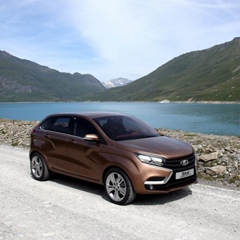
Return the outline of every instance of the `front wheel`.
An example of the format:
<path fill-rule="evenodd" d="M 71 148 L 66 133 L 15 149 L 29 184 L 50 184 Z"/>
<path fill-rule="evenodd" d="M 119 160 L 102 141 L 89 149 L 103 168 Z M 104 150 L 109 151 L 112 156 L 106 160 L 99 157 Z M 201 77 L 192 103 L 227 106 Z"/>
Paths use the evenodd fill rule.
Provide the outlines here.
<path fill-rule="evenodd" d="M 112 202 L 116 204 L 123 205 L 127 204 L 131 202 L 135 199 L 136 195 L 136 194 L 128 177 L 123 171 L 117 168 L 112 168 L 107 172 L 105 180 L 105 189 L 108 196 Z"/>
<path fill-rule="evenodd" d="M 48 180 L 50 176 L 50 173 L 48 168 L 43 157 L 38 153 L 34 153 L 31 157 L 30 162 L 30 169 L 32 177 L 37 180 L 41 181 Z"/>

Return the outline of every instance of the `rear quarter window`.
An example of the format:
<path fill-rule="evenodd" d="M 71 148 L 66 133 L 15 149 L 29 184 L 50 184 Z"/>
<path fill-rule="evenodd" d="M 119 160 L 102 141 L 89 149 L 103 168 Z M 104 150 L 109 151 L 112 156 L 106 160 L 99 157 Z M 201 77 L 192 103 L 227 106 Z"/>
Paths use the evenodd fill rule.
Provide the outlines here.
<path fill-rule="evenodd" d="M 41 129 L 46 130 L 50 130 L 51 128 L 51 124 L 53 120 L 53 118 L 50 118 L 46 120 L 40 125 Z"/>

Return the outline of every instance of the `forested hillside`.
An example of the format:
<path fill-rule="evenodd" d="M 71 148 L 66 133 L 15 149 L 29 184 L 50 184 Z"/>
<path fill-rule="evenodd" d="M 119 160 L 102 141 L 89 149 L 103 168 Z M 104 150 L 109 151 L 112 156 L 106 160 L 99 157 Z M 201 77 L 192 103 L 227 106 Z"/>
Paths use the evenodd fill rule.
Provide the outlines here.
<path fill-rule="evenodd" d="M 96 78 L 89 74 L 84 74 L 76 73 L 72 74 L 68 73 L 63 73 L 35 63 L 30 61 L 17 58 L 4 51 L 0 51 L 0 101 L 4 102 L 29 101 L 81 101 L 86 94 L 100 92 L 105 90 L 105 87 Z"/>
<path fill-rule="evenodd" d="M 143 77 L 126 86 L 119 88 L 110 89 L 103 95 L 97 94 L 96 99 L 104 101 L 108 100 L 123 101 L 161 101 L 166 99 L 173 101 L 240 101 L 240 38 L 238 37 L 229 42 L 209 48 L 209 49 L 187 53 L 173 59 L 146 76 Z"/>

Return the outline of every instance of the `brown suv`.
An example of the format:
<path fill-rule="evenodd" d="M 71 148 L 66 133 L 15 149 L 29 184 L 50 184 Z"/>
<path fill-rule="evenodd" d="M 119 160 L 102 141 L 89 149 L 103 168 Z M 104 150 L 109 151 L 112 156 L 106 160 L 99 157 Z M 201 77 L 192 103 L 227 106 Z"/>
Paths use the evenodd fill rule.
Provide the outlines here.
<path fill-rule="evenodd" d="M 47 117 L 37 126 L 32 131 L 31 135 L 30 166 L 32 177 L 37 180 L 43 181 L 49 179 L 51 172 L 56 172 L 100 184 L 105 186 L 106 192 L 111 201 L 117 204 L 127 204 L 134 200 L 136 193 L 143 194 L 152 194 L 165 193 L 179 189 L 196 182 L 197 178 L 197 170 L 196 168 L 197 160 L 192 146 L 187 143 L 165 136 L 161 136 L 156 130 L 150 127 L 138 119 L 130 116 L 118 113 L 88 112 L 84 113 L 63 113 L 51 115 Z"/>

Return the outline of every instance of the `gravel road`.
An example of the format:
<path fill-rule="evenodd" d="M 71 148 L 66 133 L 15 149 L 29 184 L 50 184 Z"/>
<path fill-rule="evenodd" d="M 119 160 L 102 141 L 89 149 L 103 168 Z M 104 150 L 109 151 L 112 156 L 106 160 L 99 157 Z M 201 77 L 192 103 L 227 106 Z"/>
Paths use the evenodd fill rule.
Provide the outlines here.
<path fill-rule="evenodd" d="M 172 239 L 176 240 L 185 239 L 209 239 L 214 240 L 239 239 L 240 233 L 240 191 L 197 184 L 183 190 L 165 195 L 138 196 L 132 204 L 125 206 L 120 206 L 110 203 L 106 197 L 103 187 L 82 181 L 58 175 L 46 182 L 39 182 L 31 178 L 29 168 L 28 149 L 24 148 L 12 147 L 8 145 L 0 145 L 0 240 L 21 239 L 30 240 L 93 239 L 145 239 Z"/>

